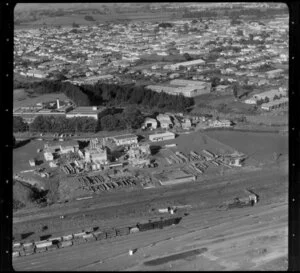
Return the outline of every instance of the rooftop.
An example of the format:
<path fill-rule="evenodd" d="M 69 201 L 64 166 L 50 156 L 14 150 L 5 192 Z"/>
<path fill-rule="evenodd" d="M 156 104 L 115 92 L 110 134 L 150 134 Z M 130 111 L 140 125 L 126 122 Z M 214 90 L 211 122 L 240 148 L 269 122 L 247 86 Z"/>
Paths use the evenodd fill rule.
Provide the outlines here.
<path fill-rule="evenodd" d="M 77 107 L 69 112 L 68 114 L 97 114 L 101 112 L 105 109 L 107 108 L 103 107 L 89 106 L 85 107 L 87 106 L 80 106 L 82 107 Z"/>
<path fill-rule="evenodd" d="M 112 137 L 114 139 L 119 139 L 117 140 L 124 139 L 133 138 L 137 138 L 137 136 L 133 134 L 123 134 L 125 135 L 120 135 Z"/>
<path fill-rule="evenodd" d="M 264 103 L 260 106 L 265 107 L 269 107 L 282 103 L 288 102 L 289 100 L 290 99 L 283 97 L 285 98 L 281 98 L 277 100 L 272 101 L 267 103 Z"/>

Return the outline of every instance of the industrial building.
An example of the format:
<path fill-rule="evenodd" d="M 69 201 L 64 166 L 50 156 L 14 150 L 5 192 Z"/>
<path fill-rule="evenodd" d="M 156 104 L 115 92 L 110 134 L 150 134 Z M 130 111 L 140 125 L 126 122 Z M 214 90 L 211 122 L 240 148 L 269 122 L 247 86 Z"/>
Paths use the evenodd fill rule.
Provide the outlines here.
<path fill-rule="evenodd" d="M 90 107 L 86 106 L 80 106 L 82 107 L 77 107 L 73 110 L 67 113 L 66 116 L 67 118 L 82 117 L 90 117 L 96 119 L 97 121 L 99 117 L 99 113 L 106 109 L 105 107 L 100 107 L 94 106 Z"/>
<path fill-rule="evenodd" d="M 175 63 L 177 64 L 166 65 L 165 64 L 164 69 L 168 69 L 175 70 L 179 69 L 181 67 L 187 67 L 203 65 L 205 64 L 205 61 L 201 59 L 196 59 L 198 60 L 194 60 L 185 62 Z"/>
<path fill-rule="evenodd" d="M 282 90 L 271 90 L 269 91 L 264 92 L 257 94 L 253 95 L 253 97 L 254 99 L 259 100 L 267 98 L 271 101 L 273 100 L 275 96 L 281 97 L 279 96 L 285 96 L 287 95 L 286 91 Z"/>
<path fill-rule="evenodd" d="M 107 149 L 99 144 L 99 142 L 97 138 L 93 139 L 91 139 L 90 142 L 89 146 L 86 148 L 85 149 L 85 161 L 88 162 L 99 163 L 103 164 L 107 164 L 108 162 L 107 153 Z"/>
<path fill-rule="evenodd" d="M 212 127 L 218 128 L 219 127 L 231 127 L 232 125 L 231 121 L 229 120 L 221 119 L 223 120 L 210 120 L 209 122 L 209 126 Z"/>
<path fill-rule="evenodd" d="M 105 148 L 98 147 L 91 149 L 92 148 L 85 149 L 85 161 L 88 162 L 92 162 L 96 163 L 107 164 L 108 163 L 107 154 L 107 149 Z"/>
<path fill-rule="evenodd" d="M 38 70 L 29 70 L 26 74 L 26 76 L 34 77 L 39 78 L 45 78 L 49 75 L 48 74 L 42 71 Z"/>
<path fill-rule="evenodd" d="M 79 79 L 68 81 L 74 84 L 80 85 L 85 84 L 94 84 L 100 81 L 113 79 L 115 77 L 112 75 L 108 74 L 106 75 L 102 75 L 92 76 L 80 79 Z"/>
<path fill-rule="evenodd" d="M 149 157 L 151 153 L 150 150 L 150 145 L 148 144 L 144 144 L 140 145 L 139 144 L 131 146 L 127 153 L 128 157 L 128 162 L 133 166 L 144 166 L 150 164 L 150 160 Z"/>
<path fill-rule="evenodd" d="M 158 180 L 160 184 L 164 186 L 168 185 L 172 185 L 182 183 L 194 181 L 196 180 L 196 176 L 189 173 L 183 170 L 179 170 L 181 169 L 175 171 L 164 173 L 162 173 L 154 175 L 154 177 Z"/>
<path fill-rule="evenodd" d="M 132 134 L 124 134 L 126 135 L 122 135 L 111 137 L 111 139 L 113 139 L 117 146 L 127 145 L 136 144 L 138 143 L 138 137 L 136 135 Z"/>
<path fill-rule="evenodd" d="M 170 83 L 171 85 L 186 86 L 195 86 L 199 87 L 205 85 L 211 85 L 210 83 L 203 81 L 192 80 L 178 79 L 173 79 L 175 80 L 171 80 Z"/>
<path fill-rule="evenodd" d="M 210 92 L 210 88 L 207 88 L 207 86 L 202 85 L 198 87 L 190 85 L 188 86 L 170 86 L 164 85 L 166 86 L 160 85 L 150 85 L 145 88 L 147 88 L 153 91 L 158 92 L 164 92 L 168 94 L 174 95 L 178 95 L 181 94 L 186 97 L 195 97 L 200 95 L 205 94 Z"/>
<path fill-rule="evenodd" d="M 145 120 L 143 125 L 142 128 L 147 128 L 156 129 L 158 124 L 156 119 L 147 117 Z"/>
<path fill-rule="evenodd" d="M 265 110 L 269 111 L 272 110 L 283 108 L 288 106 L 288 98 L 280 98 L 280 99 L 272 101 L 267 103 L 263 103 L 261 106 L 262 109 Z"/>
<path fill-rule="evenodd" d="M 244 102 L 244 103 L 249 104 L 253 104 L 253 105 L 257 103 L 257 99 L 253 98 L 248 98 L 250 99 L 246 99 Z"/>
<path fill-rule="evenodd" d="M 38 116 L 42 115 L 47 116 L 47 115 L 56 116 L 65 116 L 67 112 L 71 110 L 72 108 L 72 103 L 69 101 L 60 101 L 58 98 L 56 101 L 52 101 L 45 103 L 37 103 L 36 105 L 32 106 L 26 106 L 17 108 L 13 110 L 13 116 L 21 116 L 24 121 L 25 122 L 29 124 L 33 122 L 34 119 Z"/>
<path fill-rule="evenodd" d="M 44 153 L 45 160 L 48 161 L 52 161 L 54 158 L 52 153 L 47 151 L 47 152 Z"/>
<path fill-rule="evenodd" d="M 193 97 L 212 92 L 211 91 L 211 83 L 202 81 L 198 81 L 179 79 L 174 79 L 176 80 L 171 80 L 169 85 L 151 85 L 147 86 L 147 88 L 153 90 L 151 91 L 159 92 L 163 92 L 174 95 L 179 94 L 181 94 L 186 97 Z"/>
<path fill-rule="evenodd" d="M 160 127 L 166 129 L 170 128 L 174 125 L 173 124 L 169 116 L 165 114 L 159 114 L 156 118 L 159 122 L 160 123 Z"/>
<path fill-rule="evenodd" d="M 188 118 L 186 118 L 182 124 L 181 124 L 183 129 L 190 129 L 192 127 L 192 123 L 190 119 Z"/>
<path fill-rule="evenodd" d="M 217 92 L 230 92 L 232 91 L 232 87 L 228 85 L 218 85 L 218 87 L 217 85 L 215 89 L 216 91 Z"/>
<path fill-rule="evenodd" d="M 149 140 L 153 142 L 158 141 L 163 141 L 168 140 L 175 139 L 175 133 L 171 132 L 162 132 L 164 133 L 160 133 L 149 135 Z"/>
<path fill-rule="evenodd" d="M 75 147 L 73 146 L 60 146 L 60 151 L 63 155 L 64 154 L 72 152 L 75 152 Z M 77 145 L 77 149 L 78 147 L 80 145 Z"/>

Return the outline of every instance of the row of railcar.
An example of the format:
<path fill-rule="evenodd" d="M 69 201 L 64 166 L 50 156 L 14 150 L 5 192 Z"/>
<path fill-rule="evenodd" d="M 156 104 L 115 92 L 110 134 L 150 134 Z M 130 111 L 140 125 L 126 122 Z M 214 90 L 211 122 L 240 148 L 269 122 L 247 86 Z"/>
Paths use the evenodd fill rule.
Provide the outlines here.
<path fill-rule="evenodd" d="M 32 242 L 22 243 L 13 243 L 13 251 L 12 256 L 13 258 L 21 256 L 25 256 L 43 252 L 48 251 L 69 247 L 73 245 L 77 245 L 88 242 L 99 240 L 97 241 L 113 238 L 119 236 L 124 236 L 133 233 L 141 231 L 146 231 L 154 229 L 161 229 L 167 226 L 176 225 L 181 221 L 182 217 L 172 217 L 174 218 L 163 219 L 141 223 L 137 223 L 137 226 L 128 227 L 110 228 L 102 230 L 98 230 L 98 227 L 91 230 L 72 234 L 60 237 L 52 238 L 45 240 Z"/>
<path fill-rule="evenodd" d="M 81 188 L 88 191 L 96 192 L 103 191 L 107 191 L 119 188 L 132 186 L 136 186 L 137 184 L 136 180 L 134 178 L 130 177 L 123 177 L 111 179 L 110 178 L 108 182 L 103 176 L 99 175 L 98 176 L 94 176 L 90 177 L 86 176 L 79 177 L 77 178 L 81 185 Z"/>

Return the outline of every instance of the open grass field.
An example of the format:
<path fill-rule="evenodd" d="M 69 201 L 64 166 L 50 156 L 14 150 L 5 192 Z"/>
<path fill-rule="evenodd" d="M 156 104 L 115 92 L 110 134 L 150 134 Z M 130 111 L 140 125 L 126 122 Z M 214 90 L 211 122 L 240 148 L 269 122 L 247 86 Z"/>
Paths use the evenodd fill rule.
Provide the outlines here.
<path fill-rule="evenodd" d="M 206 134 L 211 137 L 220 141 L 221 142 L 233 147 L 260 162 L 267 162 L 273 160 L 273 153 L 275 152 L 279 154 L 286 155 L 288 154 L 288 138 L 289 137 L 274 133 L 253 133 L 245 132 L 223 131 L 207 131 Z"/>
<path fill-rule="evenodd" d="M 247 121 L 251 122 L 249 123 L 260 124 L 270 125 L 283 126 L 287 126 L 288 124 L 288 110 L 284 110 L 286 111 L 276 112 L 276 111 L 253 116 L 251 115 L 247 115 Z"/>
<path fill-rule="evenodd" d="M 32 95 L 27 92 L 23 89 L 16 89 L 15 88 L 14 93 L 13 107 L 16 108 L 34 105 L 35 104 L 41 102 L 53 101 L 57 99 L 57 98 L 61 100 L 69 100 L 67 96 L 63 93 L 48 94 L 40 95 L 35 95 L 37 94 Z"/>
<path fill-rule="evenodd" d="M 13 149 L 13 173 L 16 173 L 24 170 L 35 169 L 29 165 L 29 160 L 35 158 L 43 159 L 42 158 L 42 154 L 37 154 L 37 149 L 39 149 L 43 148 L 43 143 L 39 141 L 30 141 L 29 143 L 21 147 Z"/>
<path fill-rule="evenodd" d="M 174 141 L 170 141 L 170 143 L 176 143 L 177 145 L 177 149 L 182 152 L 186 154 L 193 150 L 194 151 L 198 153 L 205 149 L 210 151 L 214 153 L 230 153 L 234 152 L 235 148 L 233 148 L 234 146 L 227 145 L 222 143 L 199 131 L 195 132 L 193 132 L 189 134 L 183 134 L 177 137 Z"/>

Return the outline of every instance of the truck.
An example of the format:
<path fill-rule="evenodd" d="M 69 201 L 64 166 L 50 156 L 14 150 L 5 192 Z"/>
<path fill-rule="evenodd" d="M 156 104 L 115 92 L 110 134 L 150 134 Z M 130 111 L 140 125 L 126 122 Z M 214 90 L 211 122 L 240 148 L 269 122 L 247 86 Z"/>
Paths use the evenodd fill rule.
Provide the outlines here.
<path fill-rule="evenodd" d="M 259 195 L 258 195 L 251 190 L 248 189 L 244 191 L 248 194 L 246 195 L 242 195 L 242 197 L 235 197 L 234 199 L 219 206 L 220 209 L 226 209 L 241 208 L 246 207 L 253 206 L 259 202 Z"/>
<path fill-rule="evenodd" d="M 259 196 L 257 194 L 250 192 L 250 193 L 247 197 L 239 198 L 238 197 L 234 198 L 233 202 L 229 203 L 227 208 L 229 209 L 234 208 L 240 208 L 250 206 L 254 206 L 259 200 Z"/>

